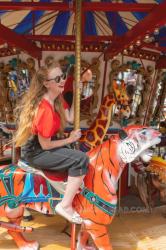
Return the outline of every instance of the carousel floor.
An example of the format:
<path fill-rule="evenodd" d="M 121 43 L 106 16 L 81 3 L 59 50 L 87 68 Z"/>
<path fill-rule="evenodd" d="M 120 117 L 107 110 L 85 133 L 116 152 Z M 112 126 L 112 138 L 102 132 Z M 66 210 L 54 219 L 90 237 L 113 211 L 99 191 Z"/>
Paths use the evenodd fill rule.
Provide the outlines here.
<path fill-rule="evenodd" d="M 139 213 L 133 212 L 129 214 L 121 214 L 120 216 L 116 216 L 112 224 L 109 229 L 112 242 L 114 250 L 166 250 L 166 218 L 162 217 L 161 213 L 165 210 L 166 212 L 166 207 L 162 206 L 154 209 L 153 214 L 149 215 L 149 214 L 142 211 Z M 35 229 L 31 234 L 26 234 L 26 238 L 36 240 L 40 242 L 41 250 L 65 250 L 70 249 L 70 239 L 67 234 L 61 233 L 65 225 L 65 221 L 60 217 L 56 215 L 56 216 L 49 217 L 35 212 L 33 212 L 34 220 L 30 222 L 22 223 L 22 225 L 31 226 Z M 16 246 L 7 233 L 5 229 L 0 228 L 0 250 L 17 250 Z"/>

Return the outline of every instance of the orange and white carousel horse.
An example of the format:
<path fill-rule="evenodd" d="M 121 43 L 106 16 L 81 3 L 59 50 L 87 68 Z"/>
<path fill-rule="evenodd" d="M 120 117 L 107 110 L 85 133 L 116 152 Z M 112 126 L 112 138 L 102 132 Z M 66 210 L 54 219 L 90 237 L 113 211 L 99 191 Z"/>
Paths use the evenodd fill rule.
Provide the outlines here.
<path fill-rule="evenodd" d="M 97 249 L 110 250 L 112 249 L 107 230 L 107 227 L 111 222 L 115 214 L 117 201 L 117 197 L 116 193 L 118 180 L 123 170 L 127 163 L 132 161 L 139 156 L 143 158 L 146 156 L 146 160 L 151 157 L 148 148 L 160 142 L 160 133 L 150 128 L 136 125 L 127 127 L 118 134 L 112 136 L 105 142 L 87 153 L 90 158 L 89 169 L 84 181 L 84 186 L 80 192 L 74 199 L 73 206 L 82 217 L 83 221 L 79 235 L 77 249 L 90 249 L 87 245 L 88 238 L 91 236 L 97 248 Z M 37 170 L 29 166 L 26 162 L 21 161 L 16 165 L 1 166 L 0 171 L 0 215 L 8 218 L 9 222 L 0 221 L 0 226 L 7 228 L 9 233 L 12 237 L 20 250 L 35 250 L 39 249 L 39 243 L 35 241 L 28 241 L 23 237 L 22 232 L 32 230 L 28 227 L 21 227 L 20 224 L 23 214 L 24 208 L 28 207 L 46 214 L 55 214 L 55 207 L 63 195 L 66 177 L 44 171 Z"/>

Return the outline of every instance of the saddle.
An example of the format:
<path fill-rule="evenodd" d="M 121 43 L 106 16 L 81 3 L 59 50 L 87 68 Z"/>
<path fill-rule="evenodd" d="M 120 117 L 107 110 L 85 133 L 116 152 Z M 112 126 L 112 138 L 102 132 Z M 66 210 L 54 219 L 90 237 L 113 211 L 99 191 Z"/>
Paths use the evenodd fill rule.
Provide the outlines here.
<path fill-rule="evenodd" d="M 60 194 L 64 194 L 67 182 L 67 173 L 58 173 L 54 171 L 44 170 L 42 170 L 32 167 L 29 163 L 22 159 L 19 159 L 17 164 L 19 168 L 20 168 L 26 172 L 34 174 L 41 176 L 47 180 Z"/>

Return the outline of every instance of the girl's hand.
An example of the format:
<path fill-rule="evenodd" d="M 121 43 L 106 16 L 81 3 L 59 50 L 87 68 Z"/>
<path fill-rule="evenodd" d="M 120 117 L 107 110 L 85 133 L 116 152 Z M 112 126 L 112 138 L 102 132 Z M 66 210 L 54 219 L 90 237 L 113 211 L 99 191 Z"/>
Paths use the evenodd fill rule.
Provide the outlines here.
<path fill-rule="evenodd" d="M 70 133 L 69 140 L 70 138 L 70 143 L 76 142 L 81 136 L 81 130 L 79 129 L 75 130 L 74 130 Z"/>

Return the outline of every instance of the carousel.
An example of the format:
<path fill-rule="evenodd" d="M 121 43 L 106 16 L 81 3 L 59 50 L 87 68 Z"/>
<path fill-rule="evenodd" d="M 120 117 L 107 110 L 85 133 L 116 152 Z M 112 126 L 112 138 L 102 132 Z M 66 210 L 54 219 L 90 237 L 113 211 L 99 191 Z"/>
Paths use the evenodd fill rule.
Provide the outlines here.
<path fill-rule="evenodd" d="M 0 156 L 0 250 L 8 249 L 31 250 L 68 250 L 94 250 L 98 249 L 107 250 L 165 250 L 166 242 L 166 54 L 166 0 L 70 0 L 8 0 L 0 2 Z M 68 221 L 56 214 L 55 207 L 63 199 L 68 174 L 36 169 L 22 159 L 22 147 L 15 147 L 14 136 L 17 129 L 16 109 L 19 102 L 28 91 L 33 76 L 40 66 L 48 66 L 57 61 L 64 72 L 68 73 L 63 93 L 63 97 L 70 108 L 74 97 L 74 125 L 68 124 L 65 130 L 65 137 L 69 136 L 72 130 L 81 129 L 81 137 L 77 142 L 71 145 L 72 148 L 82 151 L 89 156 L 89 169 L 82 185 L 73 202 L 73 207 L 80 215 L 83 221 L 81 225 L 77 225 Z"/>

